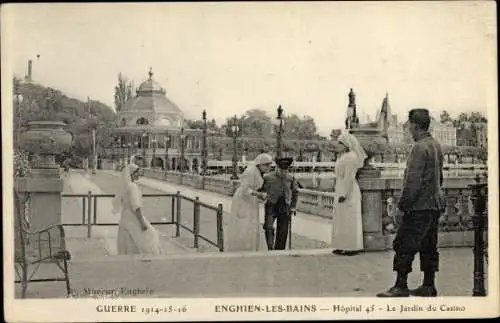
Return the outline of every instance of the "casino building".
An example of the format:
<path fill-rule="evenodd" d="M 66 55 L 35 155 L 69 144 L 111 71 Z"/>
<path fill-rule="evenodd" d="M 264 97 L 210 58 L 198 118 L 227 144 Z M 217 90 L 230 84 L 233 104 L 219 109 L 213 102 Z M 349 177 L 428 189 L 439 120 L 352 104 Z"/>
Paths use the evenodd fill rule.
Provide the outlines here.
<path fill-rule="evenodd" d="M 166 90 L 159 85 L 153 78 L 153 73 L 150 69 L 147 79 L 136 90 L 136 95 L 125 103 L 121 110 L 117 113 L 119 126 L 114 131 L 113 155 L 118 158 L 121 165 L 131 158 L 140 166 L 172 170 L 180 170 L 182 150 L 181 146 L 182 136 L 184 143 L 184 165 L 186 171 L 199 171 L 201 166 L 201 155 L 202 133 L 200 129 L 184 129 L 184 114 L 180 108 L 166 96 Z"/>

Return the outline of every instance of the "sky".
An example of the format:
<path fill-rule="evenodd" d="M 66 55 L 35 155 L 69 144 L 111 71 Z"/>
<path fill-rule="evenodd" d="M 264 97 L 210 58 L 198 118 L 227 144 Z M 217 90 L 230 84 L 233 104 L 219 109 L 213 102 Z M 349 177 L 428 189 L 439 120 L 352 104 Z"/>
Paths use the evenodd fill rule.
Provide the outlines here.
<path fill-rule="evenodd" d="M 33 78 L 35 82 L 57 88 L 69 95 L 84 100 L 89 97 L 113 106 L 113 95 L 119 71 L 134 82 L 136 87 L 148 77 L 147 72 L 152 67 L 154 78 L 167 90 L 167 96 L 183 110 L 187 118 L 200 118 L 202 109 L 206 109 L 209 117 L 221 122 L 227 117 L 254 108 L 266 110 L 273 116 L 280 103 L 288 114 L 308 115 L 314 118 L 321 134 L 327 135 L 332 128 L 343 127 L 350 87 L 357 95 L 358 114 L 364 120 L 368 114 L 374 118 L 387 91 L 392 112 L 404 119 L 411 108 L 428 108 L 436 118 L 443 109 L 455 116 L 461 112 L 476 111 L 486 113 L 489 108 L 497 108 L 496 93 L 496 26 L 494 2 L 394 2 L 240 3 L 112 4 L 29 4 L 2 6 L 2 39 L 9 71 L 23 77 L 27 72 L 27 60 L 33 59 Z"/>

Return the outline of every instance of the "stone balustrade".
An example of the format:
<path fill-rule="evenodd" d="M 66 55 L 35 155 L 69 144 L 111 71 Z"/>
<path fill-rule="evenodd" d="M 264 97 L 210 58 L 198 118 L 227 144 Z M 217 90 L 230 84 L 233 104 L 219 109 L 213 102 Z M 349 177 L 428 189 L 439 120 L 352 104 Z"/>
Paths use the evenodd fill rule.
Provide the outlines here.
<path fill-rule="evenodd" d="M 366 248 L 372 250 L 385 250 L 391 248 L 393 238 L 401 218 L 397 206 L 402 183 L 402 178 L 370 177 L 360 176 L 358 181 L 362 194 L 363 229 Z M 447 202 L 446 212 L 442 216 L 440 220 L 440 246 L 459 246 L 472 244 L 472 218 L 474 211 L 470 200 L 472 192 L 468 185 L 475 183 L 473 175 L 468 177 L 449 177 L 444 179 L 443 188 Z M 234 181 L 226 178 L 221 178 L 191 174 L 144 169 L 145 176 L 216 193 L 231 196 L 234 192 L 238 185 L 238 181 Z M 323 218 L 330 219 L 334 216 L 334 192 L 323 192 L 307 189 L 300 189 L 298 198 L 297 211 L 318 216 Z"/>

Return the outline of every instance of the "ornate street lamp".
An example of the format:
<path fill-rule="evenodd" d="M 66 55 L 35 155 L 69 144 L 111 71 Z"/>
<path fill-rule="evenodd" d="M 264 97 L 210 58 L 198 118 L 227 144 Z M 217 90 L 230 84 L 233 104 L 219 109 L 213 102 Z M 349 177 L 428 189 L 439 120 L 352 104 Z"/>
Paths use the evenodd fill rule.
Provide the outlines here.
<path fill-rule="evenodd" d="M 123 164 L 126 164 L 125 163 L 125 150 L 126 144 L 123 142 L 121 142 L 121 151 L 123 160 Z M 122 165 L 124 166 L 126 165 Z"/>
<path fill-rule="evenodd" d="M 200 175 L 204 176 L 207 174 L 208 160 L 207 139 L 207 125 L 206 110 L 203 110 L 202 115 L 202 167 L 202 174 Z"/>
<path fill-rule="evenodd" d="M 121 150 L 121 140 L 119 137 L 116 142 L 117 152 L 118 165 L 122 164 L 121 163 L 121 159 L 122 155 Z"/>
<path fill-rule="evenodd" d="M 167 171 L 170 167 L 169 159 L 168 157 L 168 153 L 170 146 L 170 137 L 167 132 L 165 139 L 165 162 L 164 167 Z"/>
<path fill-rule="evenodd" d="M 143 158 L 145 161 L 146 157 L 146 146 L 145 144 L 147 133 L 144 132 L 142 135 L 142 140 Z"/>
<path fill-rule="evenodd" d="M 152 168 L 156 168 L 154 167 L 155 163 L 156 151 L 157 145 L 156 147 L 157 143 L 157 138 L 155 137 L 152 139 L 153 149 L 152 161 L 151 164 Z"/>
<path fill-rule="evenodd" d="M 184 141 L 185 141 L 184 127 L 182 127 L 180 133 L 180 149 L 181 147 L 180 161 L 179 166 L 180 164 L 180 172 L 183 173 L 185 168 L 185 145 Z"/>
<path fill-rule="evenodd" d="M 277 138 L 276 136 L 277 141 L 276 158 L 281 158 L 282 156 L 282 137 L 284 129 L 284 122 L 283 109 L 280 104 L 277 110 L 277 117 L 275 123 L 275 124 L 278 128 L 277 133 Z"/>
<path fill-rule="evenodd" d="M 16 129 L 14 141 L 17 144 L 19 144 L 19 140 L 21 131 L 21 104 L 23 101 L 23 96 L 20 92 L 19 87 L 18 85 L 15 91 L 16 105 L 16 119 L 15 117 L 16 125 Z"/>
<path fill-rule="evenodd" d="M 117 158 L 116 159 L 117 155 L 117 145 L 116 141 L 117 139 L 115 136 L 115 138 L 111 145 L 112 152 L 111 156 L 112 164 L 114 165 L 115 162 Z"/>
<path fill-rule="evenodd" d="M 132 146 L 130 142 L 127 145 L 127 163 L 130 164 L 131 160 L 131 146 Z"/>
<path fill-rule="evenodd" d="M 227 134 L 233 138 L 233 146 L 232 167 L 232 171 L 231 180 L 237 180 L 238 178 L 238 168 L 237 145 L 237 138 L 242 135 L 241 119 L 240 121 L 236 115 L 230 121 L 229 126 L 227 129 Z"/>

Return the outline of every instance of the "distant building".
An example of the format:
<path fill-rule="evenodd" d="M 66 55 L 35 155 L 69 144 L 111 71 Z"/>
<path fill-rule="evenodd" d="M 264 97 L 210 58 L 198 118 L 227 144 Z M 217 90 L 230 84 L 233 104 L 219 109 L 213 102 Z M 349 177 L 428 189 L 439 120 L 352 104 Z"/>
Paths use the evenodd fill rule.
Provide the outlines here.
<path fill-rule="evenodd" d="M 433 118 L 431 122 L 430 129 L 429 129 L 432 135 L 441 145 L 446 146 L 453 146 L 453 147 L 457 146 L 457 131 L 451 122 L 442 123 L 438 122 Z"/>
<path fill-rule="evenodd" d="M 429 129 L 431 134 L 441 145 L 446 146 L 457 146 L 457 133 L 456 129 L 451 122 L 443 124 L 438 122 L 432 117 Z M 389 143 L 400 144 L 408 143 L 409 139 L 411 143 L 411 138 L 405 127 L 403 123 L 399 122 L 397 116 L 393 114 L 389 125 L 388 132 Z"/>

